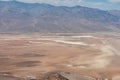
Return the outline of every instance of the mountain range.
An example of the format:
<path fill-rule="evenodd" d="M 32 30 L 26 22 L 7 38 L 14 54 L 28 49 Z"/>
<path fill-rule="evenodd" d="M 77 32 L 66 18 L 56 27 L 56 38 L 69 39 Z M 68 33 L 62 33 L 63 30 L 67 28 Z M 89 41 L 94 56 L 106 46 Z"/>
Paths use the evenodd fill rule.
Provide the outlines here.
<path fill-rule="evenodd" d="M 33 32 L 41 33 L 71 33 L 90 32 L 120 32 L 120 12 L 119 10 L 115 11 L 117 10 L 106 11 L 94 8 L 92 8 L 80 6 L 69 7 L 65 6 L 55 6 L 48 4 L 30 3 L 26 3 L 14 1 L 0 1 L 0 33 L 35 33 Z"/>

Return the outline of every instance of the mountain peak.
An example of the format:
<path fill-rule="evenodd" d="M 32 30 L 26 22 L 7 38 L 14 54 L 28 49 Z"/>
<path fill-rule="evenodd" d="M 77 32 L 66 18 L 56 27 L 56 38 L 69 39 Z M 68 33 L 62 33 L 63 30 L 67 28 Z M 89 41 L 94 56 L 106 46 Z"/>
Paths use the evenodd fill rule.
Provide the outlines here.
<path fill-rule="evenodd" d="M 54 6 L 49 4 L 39 3 L 26 3 L 15 1 L 1 1 L 0 4 L 0 26 L 0 32 L 82 32 L 107 31 L 119 31 L 118 23 L 119 23 L 120 18 L 117 16 L 112 14 L 107 11 L 85 7 L 79 6 L 70 7 L 64 6 Z M 117 24 L 118 26 L 114 25 Z M 109 27 L 110 25 L 110 29 Z"/>

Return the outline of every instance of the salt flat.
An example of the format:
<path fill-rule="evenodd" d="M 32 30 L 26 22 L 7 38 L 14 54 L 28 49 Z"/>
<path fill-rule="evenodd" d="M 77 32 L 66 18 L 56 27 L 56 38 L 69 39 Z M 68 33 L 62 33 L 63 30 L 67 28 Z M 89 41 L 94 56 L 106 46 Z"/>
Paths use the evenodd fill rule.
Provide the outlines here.
<path fill-rule="evenodd" d="M 108 34 L 104 35 L 98 34 L 97 35 L 91 34 L 75 36 L 71 35 L 72 36 L 62 36 L 54 35 L 50 36 L 46 35 L 40 35 L 36 34 L 38 35 L 4 35 L 4 38 L 1 34 L 0 37 L 0 72 L 8 72 L 18 77 L 25 77 L 30 76 L 35 77 L 39 75 L 40 74 L 45 73 L 51 71 L 58 70 L 70 72 L 78 74 L 82 74 L 89 75 L 96 78 L 100 76 L 99 72 L 100 73 L 108 73 L 106 74 L 111 80 L 113 76 L 114 80 L 115 80 L 117 75 L 119 76 L 120 74 L 120 66 L 119 62 L 120 58 L 119 44 L 120 40 L 119 36 L 108 36 Z M 93 46 L 90 45 L 95 45 Z"/>

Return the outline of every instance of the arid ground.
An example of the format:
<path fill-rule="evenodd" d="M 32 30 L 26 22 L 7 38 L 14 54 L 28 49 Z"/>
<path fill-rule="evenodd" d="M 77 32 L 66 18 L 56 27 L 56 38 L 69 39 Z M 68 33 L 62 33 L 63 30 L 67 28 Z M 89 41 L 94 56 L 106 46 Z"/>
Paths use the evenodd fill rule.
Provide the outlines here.
<path fill-rule="evenodd" d="M 31 35 L 27 34 L 25 35 L 1 34 L 0 37 L 0 72 L 3 72 L 10 75 L 14 75 L 15 76 L 24 78 L 29 76 L 33 77 L 37 77 L 41 74 L 46 73 L 52 71 L 62 71 L 69 72 L 77 74 L 89 76 L 97 78 L 101 77 L 101 76 L 108 79 L 116 80 L 120 80 L 120 38 L 119 34 L 101 34 L 97 33 L 95 34 L 73 34 L 49 35 L 45 35 L 35 34 Z"/>

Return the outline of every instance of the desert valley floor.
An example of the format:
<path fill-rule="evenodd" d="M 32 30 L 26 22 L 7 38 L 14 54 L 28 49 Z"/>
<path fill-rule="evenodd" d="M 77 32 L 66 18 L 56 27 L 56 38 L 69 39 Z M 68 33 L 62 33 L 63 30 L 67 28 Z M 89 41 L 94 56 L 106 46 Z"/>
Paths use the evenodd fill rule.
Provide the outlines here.
<path fill-rule="evenodd" d="M 18 35 L 10 34 L 12 35 L 6 34 L 1 34 L 0 37 L 0 72 L 5 74 L 8 75 L 13 75 L 13 76 L 25 78 L 29 76 L 36 78 L 40 76 L 41 74 L 46 73 L 52 71 L 61 71 L 73 73 L 81 75 L 84 75 L 89 76 L 94 78 L 98 78 L 102 77 L 107 78 L 104 80 L 120 80 L 120 38 L 119 34 L 100 34 L 96 33 L 96 34 L 69 34 L 62 35 L 64 34 L 58 35 L 41 35 L 35 34 L 31 35 L 27 34 L 28 35 L 21 35 L 23 34 Z"/>

